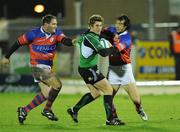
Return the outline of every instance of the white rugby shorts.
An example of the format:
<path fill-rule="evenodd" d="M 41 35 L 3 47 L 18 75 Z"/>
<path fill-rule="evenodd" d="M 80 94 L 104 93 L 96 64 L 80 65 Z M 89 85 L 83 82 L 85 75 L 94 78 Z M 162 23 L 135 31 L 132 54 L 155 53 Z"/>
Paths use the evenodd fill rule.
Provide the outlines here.
<path fill-rule="evenodd" d="M 51 66 L 42 64 L 37 64 L 36 67 L 38 67 L 42 69 L 51 71 Z M 39 81 L 34 78 L 34 82 L 39 82 Z"/>
<path fill-rule="evenodd" d="M 124 64 L 126 65 L 116 66 L 109 66 L 108 73 L 107 77 L 109 82 L 111 83 L 109 84 L 115 84 L 122 85 L 120 86 L 126 85 L 130 83 L 134 83 L 135 81 L 135 80 L 132 70 L 132 65 L 130 64 Z"/>

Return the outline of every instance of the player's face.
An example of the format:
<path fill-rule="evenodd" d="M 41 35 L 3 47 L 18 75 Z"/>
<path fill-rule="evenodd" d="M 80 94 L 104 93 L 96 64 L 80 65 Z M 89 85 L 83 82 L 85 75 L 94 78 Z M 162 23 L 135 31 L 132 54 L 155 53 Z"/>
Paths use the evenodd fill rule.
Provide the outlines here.
<path fill-rule="evenodd" d="M 52 33 L 54 33 L 56 31 L 57 25 L 57 19 L 52 19 L 50 23 L 48 24 L 46 24 L 46 28 L 47 32 Z"/>
<path fill-rule="evenodd" d="M 126 22 L 124 20 L 120 21 L 121 20 L 116 20 L 116 24 L 115 25 L 117 32 L 123 32 L 126 28 L 126 26 L 124 26 L 124 22 Z"/>
<path fill-rule="evenodd" d="M 102 29 L 102 22 L 97 21 L 91 26 L 90 27 L 90 31 L 91 31 L 97 34 L 101 34 L 100 33 Z"/>

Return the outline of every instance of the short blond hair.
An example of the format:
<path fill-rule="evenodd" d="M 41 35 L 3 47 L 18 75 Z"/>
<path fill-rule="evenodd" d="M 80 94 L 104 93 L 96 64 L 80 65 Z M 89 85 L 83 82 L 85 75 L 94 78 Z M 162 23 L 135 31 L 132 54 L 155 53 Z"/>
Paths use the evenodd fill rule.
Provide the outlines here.
<path fill-rule="evenodd" d="M 88 25 L 91 26 L 97 21 L 104 23 L 102 22 L 104 22 L 104 18 L 100 15 L 99 14 L 95 14 L 89 17 Z"/>

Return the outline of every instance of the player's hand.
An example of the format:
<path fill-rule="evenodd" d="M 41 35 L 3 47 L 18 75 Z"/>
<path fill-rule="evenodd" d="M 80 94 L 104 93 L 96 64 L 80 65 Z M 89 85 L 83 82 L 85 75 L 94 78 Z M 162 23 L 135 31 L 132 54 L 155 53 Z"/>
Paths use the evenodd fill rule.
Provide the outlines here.
<path fill-rule="evenodd" d="M 3 57 L 0 62 L 2 65 L 9 65 L 10 61 L 10 60 L 5 57 Z"/>
<path fill-rule="evenodd" d="M 73 45 L 75 46 L 77 44 L 79 37 L 80 36 L 76 36 L 72 41 Z"/>
<path fill-rule="evenodd" d="M 77 39 L 76 38 L 72 40 L 73 45 L 76 45 L 76 41 Z"/>

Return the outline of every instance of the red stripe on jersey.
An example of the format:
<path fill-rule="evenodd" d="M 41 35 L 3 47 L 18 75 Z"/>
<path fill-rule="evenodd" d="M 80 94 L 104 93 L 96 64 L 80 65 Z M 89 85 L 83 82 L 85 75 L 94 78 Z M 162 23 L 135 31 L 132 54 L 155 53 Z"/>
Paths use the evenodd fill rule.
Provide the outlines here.
<path fill-rule="evenodd" d="M 28 40 L 26 39 L 25 35 L 23 35 L 19 37 L 18 40 L 18 41 L 20 45 L 24 45 L 28 44 Z"/>
<path fill-rule="evenodd" d="M 39 58 L 37 59 L 48 60 L 53 60 L 55 53 L 48 53 L 46 54 L 37 52 L 33 52 L 32 46 L 30 44 L 29 46 L 31 55 L 30 53 L 30 55 L 31 59 L 35 59 Z"/>
<path fill-rule="evenodd" d="M 57 36 L 57 41 L 61 43 L 62 39 L 66 36 L 64 34 L 60 34 L 62 35 Z"/>

